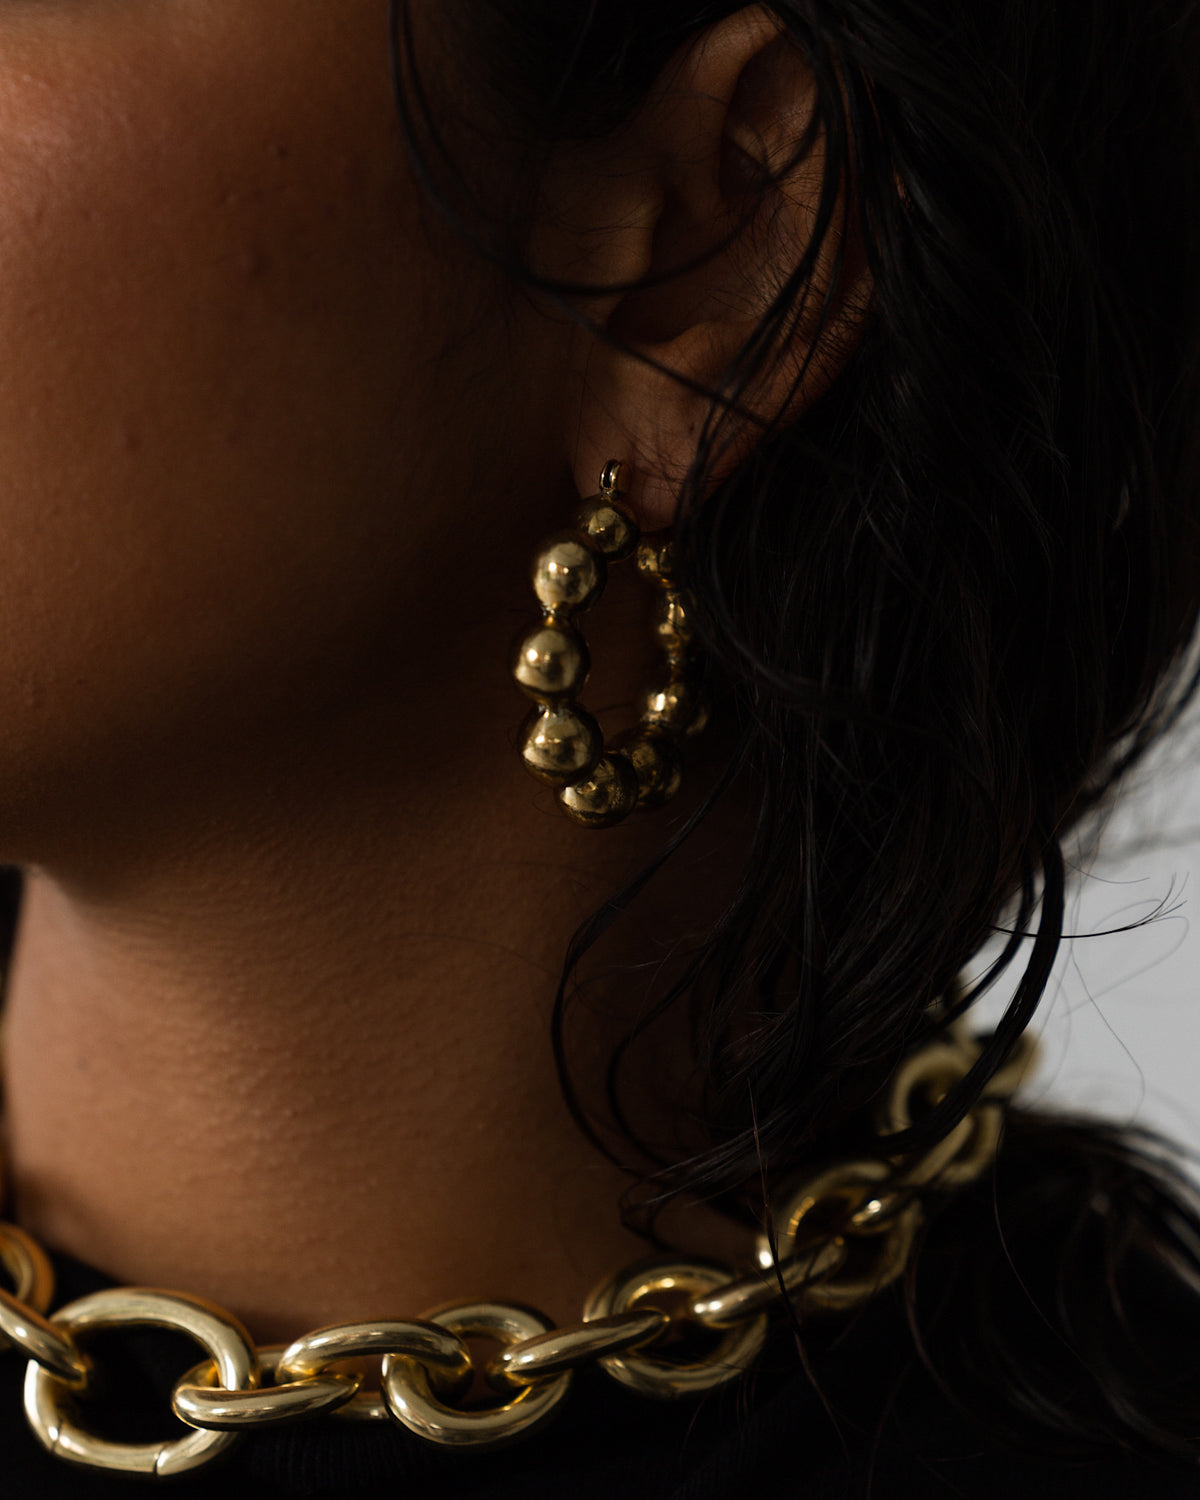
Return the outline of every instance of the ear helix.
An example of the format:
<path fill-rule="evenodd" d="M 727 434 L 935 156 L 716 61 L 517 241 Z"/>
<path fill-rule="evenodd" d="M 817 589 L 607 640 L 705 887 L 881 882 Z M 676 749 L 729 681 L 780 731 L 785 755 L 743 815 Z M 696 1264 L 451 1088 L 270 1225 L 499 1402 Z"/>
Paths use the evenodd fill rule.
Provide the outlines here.
<path fill-rule="evenodd" d="M 636 520 L 622 497 L 629 491 L 626 467 L 614 459 L 604 467 L 598 494 L 583 502 L 574 527 L 549 539 L 533 562 L 532 581 L 543 619 L 520 640 L 513 665 L 514 680 L 535 705 L 520 732 L 520 752 L 525 766 L 539 781 L 558 788 L 558 801 L 568 817 L 587 828 L 611 827 L 635 809 L 660 806 L 676 794 L 682 777 L 682 742 L 704 729 L 708 714 L 700 694 L 693 637 L 681 597 L 672 578 L 671 541 L 666 533 L 643 537 Z M 588 648 L 574 618 L 597 603 L 604 590 L 609 565 L 629 557 L 660 594 L 655 626 L 666 656 L 666 685 L 646 695 L 637 731 L 620 747 L 606 748 L 598 722 L 578 701 L 590 668 Z"/>

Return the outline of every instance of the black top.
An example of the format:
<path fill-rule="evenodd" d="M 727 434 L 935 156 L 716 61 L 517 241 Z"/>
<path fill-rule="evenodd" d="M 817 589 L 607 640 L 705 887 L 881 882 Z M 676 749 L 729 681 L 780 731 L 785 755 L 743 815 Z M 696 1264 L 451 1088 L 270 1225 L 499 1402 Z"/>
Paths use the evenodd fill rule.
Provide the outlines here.
<path fill-rule="evenodd" d="M 597 1371 L 582 1372 L 552 1426 L 507 1449 L 476 1455 L 438 1449 L 392 1424 L 361 1424 L 326 1418 L 248 1436 L 232 1452 L 196 1475 L 161 1481 L 101 1476 L 44 1453 L 25 1422 L 21 1399 L 24 1360 L 11 1352 L 0 1357 L 0 1496 L 100 1500 L 119 1497 L 314 1497 L 349 1500 L 378 1496 L 406 1500 L 696 1500 L 750 1496 L 827 1500 L 938 1500 L 967 1496 L 972 1500 L 1179 1500 L 1200 1496 L 1200 1469 L 1171 1468 L 1117 1452 L 1072 1464 L 1008 1448 L 975 1427 L 940 1394 L 913 1353 L 898 1297 L 887 1291 L 852 1320 L 836 1322 L 812 1345 L 827 1409 L 798 1369 L 794 1347 L 784 1338 L 769 1347 L 756 1370 L 736 1385 L 699 1400 L 664 1404 L 636 1396 Z M 148 1332 L 105 1342 L 98 1361 L 122 1388 L 120 1411 L 89 1410 L 97 1432 L 141 1442 L 183 1433 L 164 1402 L 172 1381 L 200 1356 L 186 1340 Z M 108 1284 L 95 1271 L 59 1258 L 59 1304 Z M 1165 1315 L 1161 1325 L 1183 1340 L 1200 1336 L 1194 1303 L 1177 1320 Z"/>

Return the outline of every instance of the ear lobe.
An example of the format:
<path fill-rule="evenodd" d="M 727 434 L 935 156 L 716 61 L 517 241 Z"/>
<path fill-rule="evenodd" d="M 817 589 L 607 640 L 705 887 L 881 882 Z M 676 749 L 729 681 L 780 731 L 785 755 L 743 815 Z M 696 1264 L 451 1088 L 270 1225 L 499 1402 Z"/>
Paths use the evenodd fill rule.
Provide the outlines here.
<path fill-rule="evenodd" d="M 630 463 L 633 502 L 646 529 L 668 526 L 713 405 L 710 393 L 720 389 L 810 244 L 821 192 L 825 157 L 819 137 L 797 158 L 817 109 L 814 79 L 802 53 L 765 9 L 753 5 L 711 28 L 674 61 L 640 113 L 615 141 L 586 196 L 594 229 L 583 236 L 589 273 L 599 285 L 637 287 L 596 299 L 585 309 L 603 335 L 584 327 L 574 341 L 579 403 L 569 412 L 571 455 L 581 492 L 590 492 L 605 461 L 618 455 Z M 865 255 L 851 215 L 836 215 L 807 287 L 803 317 L 786 319 L 787 335 L 722 422 L 715 483 L 751 452 L 768 422 L 796 417 L 831 385 L 855 340 L 870 287 Z M 822 348 L 811 350 L 820 311 L 829 299 Z"/>

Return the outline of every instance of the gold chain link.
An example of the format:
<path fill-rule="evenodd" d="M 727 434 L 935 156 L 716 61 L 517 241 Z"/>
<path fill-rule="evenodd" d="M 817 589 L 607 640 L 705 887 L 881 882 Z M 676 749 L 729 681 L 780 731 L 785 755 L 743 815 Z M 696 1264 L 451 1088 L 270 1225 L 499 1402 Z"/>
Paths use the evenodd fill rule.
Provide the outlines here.
<path fill-rule="evenodd" d="M 736 1379 L 757 1357 L 767 1336 L 769 1314 L 789 1303 L 799 1317 L 857 1308 L 903 1275 L 922 1222 L 924 1196 L 963 1186 L 983 1174 L 1000 1148 L 1006 1102 L 1034 1062 L 1036 1048 L 1025 1038 L 967 1117 L 926 1153 L 834 1163 L 810 1174 L 780 1199 L 757 1246 L 757 1268 L 743 1273 L 709 1260 L 657 1257 L 626 1268 L 592 1292 L 579 1324 L 556 1328 L 529 1307 L 490 1302 L 458 1303 L 410 1321 L 383 1321 L 318 1329 L 286 1347 L 257 1348 L 234 1316 L 201 1298 L 141 1288 L 103 1290 L 46 1316 L 53 1297 L 53 1270 L 45 1251 L 17 1226 L 0 1224 L 0 1265 L 12 1288 L 0 1291 L 0 1342 L 28 1357 L 24 1409 L 35 1434 L 50 1452 L 88 1468 L 161 1477 L 200 1469 L 253 1430 L 323 1415 L 399 1423 L 433 1443 L 479 1450 L 506 1443 L 541 1426 L 558 1409 L 580 1367 L 594 1365 L 642 1394 L 668 1399 L 697 1394 Z M 122 1445 L 91 1433 L 84 1418 L 96 1371 L 85 1346 L 92 1334 L 147 1325 L 181 1331 L 196 1340 L 207 1356 L 175 1383 L 171 1403 L 186 1432 L 154 1444 Z M 908 1057 L 894 1075 L 875 1121 L 881 1133 L 903 1130 L 966 1075 L 980 1051 L 960 1026 Z M 363 1390 L 363 1376 L 334 1368 L 346 1359 L 383 1359 L 380 1391 Z M 502 1347 L 483 1369 L 476 1369 L 467 1339 L 498 1341 Z M 497 1398 L 484 1406 L 469 1393 L 479 1374 Z"/>

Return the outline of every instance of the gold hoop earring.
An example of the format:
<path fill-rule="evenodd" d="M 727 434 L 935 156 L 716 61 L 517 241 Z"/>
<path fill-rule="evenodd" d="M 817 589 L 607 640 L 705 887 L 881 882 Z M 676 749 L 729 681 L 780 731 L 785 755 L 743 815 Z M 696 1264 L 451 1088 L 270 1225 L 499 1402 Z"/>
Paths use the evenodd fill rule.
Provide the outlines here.
<path fill-rule="evenodd" d="M 676 794 L 682 777 L 681 741 L 702 731 L 708 714 L 700 693 L 693 637 L 682 598 L 673 580 L 670 537 L 664 535 L 644 537 L 622 496 L 629 492 L 626 467 L 614 459 L 603 468 L 599 493 L 582 504 L 575 529 L 556 534 L 536 556 L 531 579 L 544 618 L 520 640 L 512 668 L 518 687 L 536 703 L 520 731 L 520 753 L 527 770 L 541 782 L 558 788 L 558 803 L 574 822 L 593 829 L 613 826 L 635 809 L 660 806 Z M 635 554 L 638 569 L 660 592 L 656 629 L 667 659 L 667 685 L 646 695 L 638 727 L 624 743 L 606 749 L 597 720 L 577 701 L 591 666 L 586 642 L 574 623 L 575 616 L 593 606 L 603 594 L 609 565 Z"/>

